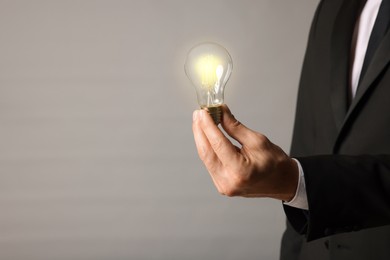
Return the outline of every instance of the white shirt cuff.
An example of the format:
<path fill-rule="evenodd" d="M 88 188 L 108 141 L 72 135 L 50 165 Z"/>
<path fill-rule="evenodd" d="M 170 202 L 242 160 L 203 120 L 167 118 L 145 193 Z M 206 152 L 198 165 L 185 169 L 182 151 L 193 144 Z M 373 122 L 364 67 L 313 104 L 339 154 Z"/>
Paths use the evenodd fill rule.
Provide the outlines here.
<path fill-rule="evenodd" d="M 301 165 L 298 160 L 297 160 L 293 158 L 297 163 L 299 170 L 299 176 L 298 183 L 295 195 L 292 200 L 288 202 L 284 202 L 285 205 L 301 209 L 308 210 L 308 204 L 306 190 L 304 175 L 304 173 Z"/>

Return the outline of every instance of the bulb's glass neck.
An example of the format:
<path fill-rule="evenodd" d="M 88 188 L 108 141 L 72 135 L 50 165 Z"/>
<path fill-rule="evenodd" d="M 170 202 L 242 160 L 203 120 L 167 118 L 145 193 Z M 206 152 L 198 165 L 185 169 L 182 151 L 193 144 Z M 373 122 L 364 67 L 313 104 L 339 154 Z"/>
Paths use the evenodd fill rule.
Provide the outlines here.
<path fill-rule="evenodd" d="M 197 91 L 197 96 L 198 102 L 201 107 L 212 107 L 219 106 L 224 103 L 224 98 L 223 91 L 215 92 L 213 88 L 198 88 Z"/>

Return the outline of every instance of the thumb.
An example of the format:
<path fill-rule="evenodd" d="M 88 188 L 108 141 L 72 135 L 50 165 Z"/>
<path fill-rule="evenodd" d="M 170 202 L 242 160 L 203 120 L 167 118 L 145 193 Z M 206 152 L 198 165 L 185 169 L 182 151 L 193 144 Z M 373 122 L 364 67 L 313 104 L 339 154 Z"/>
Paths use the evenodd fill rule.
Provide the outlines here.
<path fill-rule="evenodd" d="M 233 115 L 227 105 L 223 104 L 225 105 L 222 105 L 222 120 L 221 124 L 226 133 L 232 137 L 236 140 L 242 145 L 246 145 L 251 143 L 256 137 L 256 133 L 238 121 Z"/>

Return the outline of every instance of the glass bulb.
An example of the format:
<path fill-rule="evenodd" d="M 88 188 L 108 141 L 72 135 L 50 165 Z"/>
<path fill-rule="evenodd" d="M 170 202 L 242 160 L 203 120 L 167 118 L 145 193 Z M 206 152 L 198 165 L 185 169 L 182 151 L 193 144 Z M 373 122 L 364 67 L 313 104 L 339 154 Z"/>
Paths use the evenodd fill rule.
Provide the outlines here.
<path fill-rule="evenodd" d="M 221 120 L 221 106 L 224 102 L 224 89 L 232 71 L 233 65 L 231 57 L 227 50 L 222 46 L 216 43 L 206 42 L 194 46 L 188 53 L 185 65 L 185 71 L 187 76 L 194 86 L 196 90 L 198 102 L 201 108 L 208 111 L 216 124 L 219 124 Z"/>

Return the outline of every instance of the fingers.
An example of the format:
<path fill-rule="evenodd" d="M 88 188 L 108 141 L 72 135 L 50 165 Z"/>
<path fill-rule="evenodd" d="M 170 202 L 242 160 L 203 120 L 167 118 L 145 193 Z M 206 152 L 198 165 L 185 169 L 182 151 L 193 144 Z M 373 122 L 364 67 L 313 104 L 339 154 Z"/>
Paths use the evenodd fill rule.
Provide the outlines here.
<path fill-rule="evenodd" d="M 200 158 L 204 163 L 207 169 L 210 173 L 215 172 L 217 171 L 221 164 L 221 163 L 210 144 L 209 141 L 203 131 L 199 121 L 199 111 L 194 111 L 193 116 L 193 131 L 195 142 L 197 148 L 198 154 Z"/>
<path fill-rule="evenodd" d="M 285 173 L 291 171 L 291 164 L 296 168 L 290 161 L 289 157 L 278 147 L 273 144 L 264 136 L 251 130 L 243 125 L 234 118 L 227 106 L 223 106 L 222 126 L 228 134 L 241 143 L 243 147 L 239 149 L 233 145 L 220 129 L 215 124 L 210 115 L 204 110 L 198 110 L 193 113 L 193 131 L 197 149 L 200 156 L 210 174 L 213 181 L 219 192 L 228 196 L 263 197 L 267 196 L 279 199 L 291 199 L 290 196 L 295 194 L 296 180 L 290 180 L 285 183 L 293 183 L 292 189 L 286 193 L 285 185 L 280 185 L 280 180 L 287 177 Z"/>
<path fill-rule="evenodd" d="M 193 118 L 193 129 L 194 137 L 198 153 L 200 158 L 203 162 L 207 169 L 217 189 L 220 193 L 224 195 L 222 187 L 220 181 L 221 177 L 220 175 L 223 167 L 221 162 L 211 146 L 206 136 L 203 132 L 202 128 L 198 120 L 199 111 L 194 111 Z"/>
<path fill-rule="evenodd" d="M 227 105 L 223 105 L 222 108 L 223 113 L 222 120 L 221 124 L 225 131 L 232 137 L 238 141 L 241 145 L 252 146 L 255 140 L 259 138 L 259 134 L 253 131 L 245 126 L 236 119 L 235 119 Z"/>
<path fill-rule="evenodd" d="M 222 165 L 226 165 L 237 160 L 238 154 L 236 148 L 215 124 L 210 115 L 204 110 L 197 110 L 197 118 L 194 124 L 199 124 L 199 126 L 202 130 L 210 146 L 220 161 Z"/>

